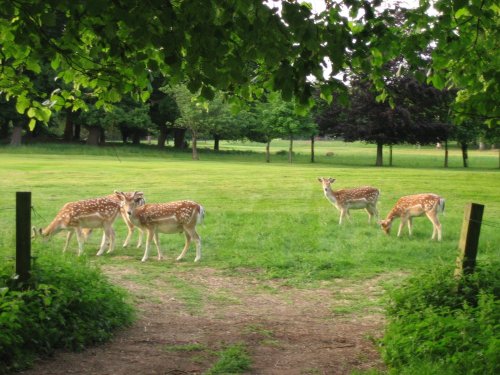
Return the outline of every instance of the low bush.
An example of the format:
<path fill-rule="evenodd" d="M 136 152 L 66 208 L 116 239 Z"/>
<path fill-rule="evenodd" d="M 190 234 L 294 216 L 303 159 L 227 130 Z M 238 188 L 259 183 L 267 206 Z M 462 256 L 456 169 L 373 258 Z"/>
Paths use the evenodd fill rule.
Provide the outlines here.
<path fill-rule="evenodd" d="M 19 289 L 17 281 L 11 277 L 12 269 L 6 266 L 0 271 L 0 374 L 29 367 L 35 358 L 51 354 L 56 349 L 81 350 L 87 346 L 108 340 L 116 329 L 130 324 L 133 320 L 133 309 L 127 302 L 125 292 L 110 284 L 101 272 L 83 259 L 63 258 L 59 255 L 44 255 L 38 258 L 34 267 L 32 280 L 23 289 Z"/>
<path fill-rule="evenodd" d="M 443 268 L 436 271 L 415 276 L 390 293 L 390 302 L 387 310 L 388 323 L 382 343 L 383 356 L 392 373 L 403 374 L 500 374 L 500 271 L 499 264 L 492 264 L 478 268 L 475 274 L 465 277 L 458 281 L 453 276 L 453 269 Z"/>

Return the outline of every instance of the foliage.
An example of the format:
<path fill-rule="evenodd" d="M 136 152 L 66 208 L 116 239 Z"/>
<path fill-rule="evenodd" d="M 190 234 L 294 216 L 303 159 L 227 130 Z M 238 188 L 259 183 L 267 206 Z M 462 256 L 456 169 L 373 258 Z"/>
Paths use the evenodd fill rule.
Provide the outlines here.
<path fill-rule="evenodd" d="M 434 1 L 420 1 L 418 8 L 407 12 L 405 26 L 402 32 L 410 32 L 401 42 L 401 49 L 412 64 L 417 64 L 421 58 L 417 53 L 425 46 L 433 45 L 427 80 L 437 88 L 452 87 L 458 90 L 454 111 L 455 117 L 460 121 L 472 118 L 485 121 L 492 126 L 498 125 L 499 113 L 498 100 L 500 96 L 498 84 L 499 80 L 500 62 L 496 51 L 500 48 L 498 34 L 500 9 L 495 1 L 460 0 L 454 1 L 442 0 Z M 432 4 L 436 12 L 428 12 Z"/>
<path fill-rule="evenodd" d="M 207 375 L 226 374 L 238 374 L 243 373 L 249 370 L 251 364 L 251 360 L 244 345 L 242 344 L 231 345 L 217 353 L 219 357 L 218 361 L 208 370 Z"/>
<path fill-rule="evenodd" d="M 418 8 L 404 12 L 404 22 L 394 22 L 401 12 L 390 9 L 381 10 L 382 1 L 351 0 L 344 2 L 327 2 L 327 9 L 317 14 L 313 13 L 309 4 L 290 0 L 282 2 L 280 12 L 259 0 L 239 0 L 229 5 L 225 1 L 215 0 L 204 2 L 151 0 L 145 8 L 141 2 L 103 1 L 8 1 L 0 9 L 0 38 L 2 66 L 0 77 L 0 91 L 9 99 L 15 99 L 18 112 L 27 114 L 33 121 L 47 121 L 52 109 L 71 107 L 75 110 L 87 107 L 82 98 L 84 92 L 97 98 L 97 108 L 118 101 L 123 94 L 131 93 L 138 99 L 147 100 L 151 92 L 152 75 L 162 75 L 172 84 L 186 82 L 189 90 L 211 100 L 216 89 L 234 93 L 243 100 L 252 99 L 266 91 L 280 91 L 285 99 L 295 98 L 303 106 L 312 104 L 313 83 L 308 78 L 313 77 L 321 83 L 321 95 L 330 101 L 336 91 L 345 94 L 346 84 L 336 76 L 347 69 L 368 74 L 379 92 L 384 87 L 385 63 L 403 55 L 411 71 L 423 68 L 429 71 L 427 80 L 439 89 L 452 86 L 458 89 L 456 113 L 459 117 L 479 115 L 491 124 L 497 123 L 499 90 L 498 79 L 498 6 L 494 0 L 420 1 Z M 41 73 L 45 65 L 50 66 L 51 76 L 57 77 L 61 86 L 49 91 L 40 90 L 32 81 L 32 76 Z M 324 80 L 323 69 L 329 59 L 332 69 L 329 80 Z M 436 13 L 428 12 L 431 3 L 435 3 Z"/>
<path fill-rule="evenodd" d="M 435 373 L 456 374 L 496 374 L 500 369 L 500 275 L 498 263 L 484 264 L 477 272 L 458 281 L 452 277 L 453 271 L 448 267 L 441 267 L 432 272 L 421 273 L 411 278 L 391 293 L 391 299 L 387 310 L 389 321 L 383 341 L 383 355 L 394 373 L 423 373 L 410 370 L 417 369 L 424 364 Z"/>
<path fill-rule="evenodd" d="M 33 272 L 33 279 L 28 288 L 23 290 L 16 289 L 16 281 L 10 278 L 12 271 L 6 264 L 0 272 L 0 373 L 29 366 L 35 357 L 49 355 L 56 349 L 80 350 L 90 345 L 107 341 L 117 328 L 130 324 L 133 318 L 132 308 L 127 304 L 124 292 L 113 286 L 109 282 L 96 268 L 90 266 L 84 261 L 69 260 L 58 255 L 43 254 L 37 258 Z"/>

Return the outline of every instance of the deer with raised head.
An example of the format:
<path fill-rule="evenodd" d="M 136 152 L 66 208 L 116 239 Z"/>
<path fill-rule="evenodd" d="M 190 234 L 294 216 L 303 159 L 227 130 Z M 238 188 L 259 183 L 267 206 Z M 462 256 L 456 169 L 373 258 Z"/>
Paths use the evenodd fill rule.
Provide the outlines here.
<path fill-rule="evenodd" d="M 108 244 L 108 253 L 114 250 L 115 233 L 113 228 L 113 224 L 120 210 L 120 204 L 117 200 L 104 197 L 105 198 L 99 198 L 82 200 L 65 204 L 50 224 L 45 229 L 39 228 L 38 233 L 43 237 L 50 237 L 62 230 L 67 230 L 71 233 L 76 233 L 79 248 L 78 255 L 83 254 L 83 247 L 88 229 L 99 228 L 103 228 L 104 232 L 99 250 L 97 255 L 102 255 Z M 63 251 L 67 250 L 68 238 Z M 34 236 L 38 232 L 33 228 Z"/>
<path fill-rule="evenodd" d="M 438 195 L 430 193 L 423 193 L 425 194 L 420 194 L 405 196 L 400 198 L 392 209 L 388 214 L 385 220 L 381 220 L 380 223 L 382 230 L 387 234 L 389 234 L 394 220 L 399 217 L 401 221 L 399 227 L 397 235 L 399 237 L 405 224 L 408 224 L 409 235 L 412 236 L 412 218 L 424 215 L 425 214 L 433 224 L 433 233 L 431 238 L 434 240 L 436 236 L 439 242 L 442 238 L 442 229 L 438 217 L 438 213 L 443 212 L 445 205 L 445 200 Z"/>
<path fill-rule="evenodd" d="M 136 192 L 131 198 L 124 195 L 117 194 L 122 201 L 122 206 L 127 212 L 132 223 L 146 232 L 147 236 L 144 255 L 142 259 L 143 262 L 147 260 L 149 256 L 151 241 L 154 241 L 158 254 L 158 261 L 163 258 L 159 243 L 158 233 L 184 233 L 185 237 L 185 245 L 181 253 L 176 259 L 181 260 L 185 255 L 193 239 L 196 244 L 196 252 L 195 263 L 201 259 L 201 239 L 196 230 L 196 225 L 202 222 L 204 217 L 204 207 L 194 201 L 186 200 L 177 201 L 166 203 L 147 204 L 138 206 L 136 196 L 141 192 Z"/>
<path fill-rule="evenodd" d="M 318 180 L 322 185 L 325 197 L 340 211 L 340 217 L 339 224 L 341 225 L 345 217 L 349 218 L 350 216 L 349 209 L 365 209 L 368 214 L 368 222 L 370 223 L 373 216 L 378 217 L 377 203 L 380 193 L 379 189 L 369 186 L 347 189 L 338 190 L 336 191 L 332 190 L 331 185 L 335 180 L 334 178 L 327 178 L 319 177 Z"/>
<path fill-rule="evenodd" d="M 120 207 L 120 213 L 128 229 L 128 233 L 123 245 L 124 248 L 128 246 L 132 237 L 135 227 L 132 222 L 131 222 L 127 213 L 123 207 Z M 105 198 L 113 200 L 120 204 L 121 202 L 120 198 L 116 195 L 117 191 L 112 194 L 108 195 L 103 198 Z M 83 237 L 84 241 L 86 240 L 92 231 L 92 228 L 82 228 Z M 73 230 L 69 230 L 67 236 L 65 246 L 63 252 L 67 249 L 69 242 L 72 237 L 74 232 Z M 139 206 L 145 204 L 145 200 L 143 194 L 142 196 L 138 195 L 136 198 L 138 199 L 137 204 Z M 140 248 L 142 244 L 142 239 L 143 235 L 142 231 L 139 227 L 139 237 L 138 242 L 136 247 Z M 119 193 L 125 195 L 131 199 L 136 192 L 121 192 Z"/>

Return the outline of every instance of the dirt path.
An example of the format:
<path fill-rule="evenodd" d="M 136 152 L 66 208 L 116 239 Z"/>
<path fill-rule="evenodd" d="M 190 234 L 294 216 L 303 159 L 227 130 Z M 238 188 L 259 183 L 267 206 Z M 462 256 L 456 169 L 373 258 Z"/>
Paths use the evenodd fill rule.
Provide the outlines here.
<path fill-rule="evenodd" d="M 375 346 L 370 338 L 380 336 L 383 324 L 381 312 L 366 302 L 380 295 L 377 279 L 354 286 L 333 282 L 314 289 L 297 289 L 270 282 L 262 283 L 248 274 L 237 277 L 224 275 L 212 269 L 200 268 L 182 271 L 177 281 L 196 286 L 191 296 L 179 294 L 181 289 L 163 281 L 151 285 L 134 282 L 135 270 L 107 266 L 105 270 L 115 283 L 122 285 L 134 294 L 139 313 L 138 321 L 130 328 L 118 333 L 112 342 L 80 353 L 59 353 L 52 359 L 37 363 L 34 369 L 22 373 L 28 375 L 97 374 L 101 375 L 142 374 L 204 374 L 218 358 L 215 352 L 235 343 L 244 343 L 252 360 L 250 374 L 281 374 L 285 375 L 348 374 L 355 370 L 364 370 L 383 367 Z M 339 314 L 334 312 L 354 308 L 355 312 Z"/>

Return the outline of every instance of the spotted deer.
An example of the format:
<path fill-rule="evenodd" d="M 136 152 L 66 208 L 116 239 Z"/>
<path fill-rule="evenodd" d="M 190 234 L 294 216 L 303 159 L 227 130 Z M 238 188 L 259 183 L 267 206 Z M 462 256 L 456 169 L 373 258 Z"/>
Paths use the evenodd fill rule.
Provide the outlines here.
<path fill-rule="evenodd" d="M 166 203 L 147 204 L 138 206 L 136 197 L 141 192 L 136 192 L 134 196 L 130 197 L 118 194 L 121 200 L 122 207 L 126 210 L 132 223 L 146 232 L 147 238 L 142 262 L 145 262 L 149 256 L 151 241 L 154 241 L 158 254 L 158 261 L 163 258 L 158 239 L 158 233 L 184 233 L 185 237 L 185 245 L 181 253 L 176 259 L 181 260 L 185 255 L 193 239 L 196 244 L 196 252 L 195 263 L 201 259 L 201 239 L 196 230 L 196 225 L 202 222 L 204 217 L 204 207 L 194 201 L 186 200 L 177 201 Z"/>
<path fill-rule="evenodd" d="M 408 224 L 409 235 L 412 236 L 412 218 L 424 215 L 425 214 L 433 224 L 433 233 L 431 238 L 434 240 L 436 236 L 439 242 L 442 238 L 442 231 L 441 224 L 438 219 L 438 213 L 443 212 L 445 205 L 445 200 L 438 195 L 430 193 L 423 193 L 425 194 L 420 194 L 405 196 L 400 198 L 392 209 L 388 214 L 385 220 L 381 220 L 380 223 L 382 230 L 387 234 L 389 234 L 394 220 L 399 217 L 401 221 L 399 227 L 397 235 L 399 237 L 405 224 Z"/>
<path fill-rule="evenodd" d="M 67 230 L 71 233 L 76 233 L 79 248 L 78 255 L 82 255 L 84 242 L 87 234 L 87 228 L 91 229 L 96 228 L 103 228 L 104 232 L 99 250 L 96 255 L 102 255 L 108 244 L 108 253 L 114 250 L 115 233 L 113 228 L 113 224 L 120 210 L 120 203 L 114 199 L 105 198 L 99 198 L 89 199 L 66 203 L 53 220 L 45 229 L 39 228 L 38 233 L 43 237 L 50 237 L 63 230 Z M 63 250 L 66 250 L 69 241 L 67 237 L 67 241 Z M 33 228 L 34 235 L 37 234 L 36 228 Z"/>
<path fill-rule="evenodd" d="M 122 206 L 120 209 L 120 213 L 128 229 L 128 233 L 123 245 L 124 248 L 128 246 L 132 237 L 135 227 L 132 222 L 131 222 L 127 213 Z M 65 252 L 72 237 L 74 232 L 73 230 L 69 230 L 67 236 L 65 246 L 62 252 Z M 121 201 L 116 194 L 118 192 L 116 191 L 112 194 L 103 197 L 116 201 L 119 205 Z M 82 228 L 83 237 L 84 241 L 86 240 L 92 231 L 92 228 Z M 142 244 L 142 239 L 143 235 L 142 230 L 138 227 L 139 233 L 139 237 L 138 242 L 136 247 L 140 248 Z M 138 195 L 137 198 L 138 199 L 137 203 L 139 206 L 145 204 L 145 200 L 143 194 L 142 196 Z M 135 192 L 119 192 L 125 195 L 131 199 Z"/>
<path fill-rule="evenodd" d="M 367 186 L 349 189 L 344 189 L 335 191 L 331 189 L 331 184 L 336 180 L 333 178 L 327 178 L 319 177 L 318 180 L 322 185 L 325 197 L 340 211 L 340 216 L 339 225 L 341 225 L 345 217 L 349 218 L 350 216 L 349 209 L 365 209 L 368 214 L 368 222 L 370 223 L 373 216 L 378 217 L 377 203 L 380 193 L 379 189 L 373 187 Z"/>

